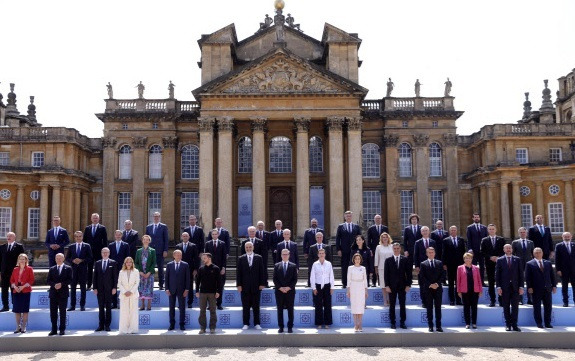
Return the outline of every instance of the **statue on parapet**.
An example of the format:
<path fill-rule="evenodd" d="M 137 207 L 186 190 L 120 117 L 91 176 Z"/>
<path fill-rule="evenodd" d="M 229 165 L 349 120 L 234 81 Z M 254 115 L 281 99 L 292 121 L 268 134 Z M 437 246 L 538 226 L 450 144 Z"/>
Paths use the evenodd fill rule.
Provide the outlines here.
<path fill-rule="evenodd" d="M 416 97 L 420 97 L 420 93 L 421 83 L 420 84 L 419 79 L 417 79 L 415 85 L 414 84 L 415 91 L 415 95 Z"/>
<path fill-rule="evenodd" d="M 140 83 L 136 86 L 138 90 L 138 97 L 139 99 L 143 99 L 144 95 L 145 86 L 143 84 L 141 80 Z"/>
<path fill-rule="evenodd" d="M 106 84 L 108 96 L 109 99 L 113 99 L 113 90 L 112 86 L 110 82 L 108 82 L 107 86 Z"/>
<path fill-rule="evenodd" d="M 452 83 L 448 77 L 447 80 L 444 84 L 445 84 L 445 90 L 444 95 L 445 97 L 449 97 L 451 92 L 452 87 Z"/>
<path fill-rule="evenodd" d="M 294 17 L 289 14 L 289 12 L 286 19 L 286 23 L 287 23 L 289 27 L 296 29 L 299 31 L 301 31 L 300 26 L 300 24 L 296 24 L 294 23 L 295 21 Z"/>
<path fill-rule="evenodd" d="M 175 86 L 170 79 L 168 90 L 169 90 L 169 99 L 174 99 L 174 90 Z"/>
<path fill-rule="evenodd" d="M 394 88 L 394 84 L 391 79 L 390 77 L 387 83 L 387 88 L 386 97 L 390 97 L 392 92 Z"/>
<path fill-rule="evenodd" d="M 285 41 L 285 31 L 283 25 L 276 25 L 276 34 L 277 42 L 279 42 L 281 43 Z"/>
<path fill-rule="evenodd" d="M 260 23 L 260 30 L 263 30 L 270 27 L 273 22 L 273 19 L 268 15 L 270 14 L 266 14 L 265 17 L 264 22 L 262 23 Z"/>

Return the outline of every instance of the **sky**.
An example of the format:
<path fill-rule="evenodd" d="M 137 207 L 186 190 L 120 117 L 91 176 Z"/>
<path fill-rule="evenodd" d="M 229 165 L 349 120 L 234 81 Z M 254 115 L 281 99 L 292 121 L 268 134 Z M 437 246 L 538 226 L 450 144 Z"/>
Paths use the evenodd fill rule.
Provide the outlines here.
<path fill-rule="evenodd" d="M 445 78 L 451 78 L 456 109 L 466 112 L 457 122 L 458 134 L 465 135 L 478 131 L 484 125 L 498 123 L 514 123 L 522 117 L 524 92 L 530 92 L 534 110 L 540 109 L 544 78 L 548 80 L 553 96 L 558 88 L 557 79 L 575 69 L 575 47 L 572 42 L 575 31 L 575 1 L 569 0 L 452 0 L 330 0 L 286 0 L 284 14 L 291 13 L 305 34 L 320 40 L 326 22 L 350 33 L 358 33 L 362 41 L 358 56 L 363 62 L 359 74 L 359 83 L 370 91 L 365 99 L 377 99 L 385 96 L 386 82 L 390 76 L 395 84 L 394 96 L 413 97 L 415 79 L 421 80 L 421 96 L 443 96 Z M 132 0 L 67 1 L 19 0 L 0 2 L 0 28 L 2 32 L 0 47 L 0 91 L 6 99 L 10 83 L 15 83 L 19 111 L 25 115 L 30 95 L 35 96 L 38 121 L 45 126 L 62 126 L 75 128 L 88 137 L 102 137 L 103 124 L 93 114 L 105 111 L 106 83 L 112 82 L 116 99 L 132 99 L 137 97 L 136 84 L 142 81 L 146 88 L 145 97 L 149 99 L 167 98 L 169 80 L 176 84 L 175 95 L 178 100 L 194 100 L 191 91 L 200 86 L 200 50 L 196 40 L 234 22 L 239 41 L 257 31 L 266 14 L 273 16 L 273 0 L 216 1 Z"/>

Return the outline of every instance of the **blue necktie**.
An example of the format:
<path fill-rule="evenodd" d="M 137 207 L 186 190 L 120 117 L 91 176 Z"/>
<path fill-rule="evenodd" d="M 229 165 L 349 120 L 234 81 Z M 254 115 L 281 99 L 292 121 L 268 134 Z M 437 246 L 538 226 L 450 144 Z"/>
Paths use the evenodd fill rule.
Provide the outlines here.
<path fill-rule="evenodd" d="M 544 236 L 545 233 L 544 228 L 543 226 L 539 226 L 541 235 Z"/>
<path fill-rule="evenodd" d="M 287 263 L 284 262 L 284 268 L 283 266 L 284 270 L 284 277 L 286 275 L 287 271 Z"/>

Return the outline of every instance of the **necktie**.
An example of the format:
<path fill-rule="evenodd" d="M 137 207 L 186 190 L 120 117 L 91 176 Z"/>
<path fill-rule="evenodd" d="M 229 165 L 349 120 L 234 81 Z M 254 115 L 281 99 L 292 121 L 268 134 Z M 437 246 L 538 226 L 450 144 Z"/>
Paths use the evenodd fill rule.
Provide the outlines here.
<path fill-rule="evenodd" d="M 508 268 L 511 269 L 511 257 L 507 257 L 508 264 Z"/>
<path fill-rule="evenodd" d="M 479 224 L 476 224 L 476 228 L 478 233 L 480 233 L 480 228 Z"/>
<path fill-rule="evenodd" d="M 453 244 L 456 249 L 457 247 L 457 239 L 454 237 L 452 237 Z"/>
<path fill-rule="evenodd" d="M 248 256 L 249 267 L 253 266 L 252 265 L 252 256 L 250 256 L 252 255 Z"/>
<path fill-rule="evenodd" d="M 54 232 L 54 238 L 56 239 L 58 236 L 58 228 L 60 227 L 55 227 Z"/>
<path fill-rule="evenodd" d="M 413 231 L 413 234 L 416 235 L 417 231 L 417 230 L 416 226 L 414 226 L 412 227 Z"/>
<path fill-rule="evenodd" d="M 80 252 L 80 249 L 81 247 L 79 243 L 77 246 L 76 252 L 76 256 L 79 256 Z"/>
<path fill-rule="evenodd" d="M 425 239 L 425 247 L 426 249 L 430 246 L 429 245 L 428 239 Z"/>
<path fill-rule="evenodd" d="M 187 243 L 184 243 L 183 248 L 183 252 L 186 253 L 187 245 Z"/>
<path fill-rule="evenodd" d="M 93 224 L 92 231 L 92 237 L 96 236 L 95 235 L 96 230 L 96 226 L 94 225 Z"/>
<path fill-rule="evenodd" d="M 120 242 L 116 242 L 116 248 L 117 254 L 119 254 L 120 246 Z"/>
<path fill-rule="evenodd" d="M 377 227 L 378 234 L 382 233 L 381 232 L 381 229 L 379 224 Z"/>
<path fill-rule="evenodd" d="M 59 276 L 61 273 L 62 266 L 58 266 L 58 270 Z"/>
<path fill-rule="evenodd" d="M 568 254 L 572 253 L 571 252 L 571 250 L 570 243 L 567 243 L 566 246 L 567 246 Z"/>
<path fill-rule="evenodd" d="M 104 260 L 103 265 L 102 271 L 105 272 L 105 271 L 107 267 L 107 261 L 105 261 Z"/>
<path fill-rule="evenodd" d="M 12 244 L 9 244 L 8 247 L 8 251 L 9 253 L 12 249 Z"/>
<path fill-rule="evenodd" d="M 526 250 L 526 243 L 524 238 L 522 243 L 523 251 L 525 254 Z"/>
<path fill-rule="evenodd" d="M 348 232 L 351 233 L 352 232 L 352 228 L 350 223 L 348 223 Z"/>
<path fill-rule="evenodd" d="M 192 234 L 190 235 L 193 235 L 195 231 L 195 226 L 192 226 L 191 231 Z"/>
<path fill-rule="evenodd" d="M 322 244 L 319 244 L 318 246 L 318 250 L 319 248 L 321 251 L 322 247 Z"/>
<path fill-rule="evenodd" d="M 543 272 L 544 271 L 544 267 L 543 266 L 542 261 L 539 261 L 539 266 L 541 271 Z"/>
<path fill-rule="evenodd" d="M 153 234 L 157 233 L 156 232 L 157 226 L 158 225 L 154 224 L 153 229 Z"/>
<path fill-rule="evenodd" d="M 439 232 L 438 231 L 440 239 L 444 238 L 443 237 L 443 233 L 440 229 Z"/>
<path fill-rule="evenodd" d="M 316 233 L 316 229 L 314 227 L 313 232 L 315 236 Z"/>
<path fill-rule="evenodd" d="M 217 249 L 217 242 L 218 241 L 214 240 L 214 251 L 218 250 Z"/>
<path fill-rule="evenodd" d="M 432 260 L 430 261 L 431 265 L 431 268 L 434 268 L 434 260 Z"/>
<path fill-rule="evenodd" d="M 286 275 L 287 271 L 287 264 L 285 261 L 283 264 L 284 277 Z"/>
<path fill-rule="evenodd" d="M 262 232 L 260 231 L 258 231 L 258 237 L 261 239 L 263 239 L 262 234 Z"/>
<path fill-rule="evenodd" d="M 397 255 L 395 258 L 396 258 L 396 263 L 398 270 L 400 266 L 399 259 L 400 259 Z"/>
<path fill-rule="evenodd" d="M 276 233 L 279 238 L 280 235 L 280 230 L 277 230 Z"/>
<path fill-rule="evenodd" d="M 540 232 L 543 237 L 545 233 L 544 228 L 543 226 L 539 226 Z"/>
<path fill-rule="evenodd" d="M 492 239 L 492 246 L 495 247 L 495 237 L 490 238 Z"/>
<path fill-rule="evenodd" d="M 179 267 L 179 263 L 178 261 L 175 265 L 175 271 L 177 272 Z"/>

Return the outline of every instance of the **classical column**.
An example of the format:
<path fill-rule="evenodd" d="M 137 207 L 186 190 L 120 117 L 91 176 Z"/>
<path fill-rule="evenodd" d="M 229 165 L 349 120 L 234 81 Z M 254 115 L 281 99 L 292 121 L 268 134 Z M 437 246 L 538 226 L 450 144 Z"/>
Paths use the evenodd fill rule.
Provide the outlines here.
<path fill-rule="evenodd" d="M 510 220 L 509 194 L 508 189 L 508 181 L 504 180 L 501 180 L 500 187 L 500 194 L 501 198 L 500 202 L 501 208 L 501 215 L 502 233 L 503 237 L 509 238 L 511 237 Z"/>
<path fill-rule="evenodd" d="M 213 224 L 213 210 L 214 194 L 213 189 L 214 181 L 214 150 L 213 144 L 215 117 L 198 117 L 200 150 L 199 153 L 200 161 L 199 184 L 199 213 L 200 225 L 208 230 Z"/>
<path fill-rule="evenodd" d="M 218 193 L 218 204 L 217 217 L 222 218 L 226 225 L 231 237 L 235 232 L 234 225 L 234 220 L 232 210 L 234 189 L 233 180 L 233 145 L 232 141 L 233 117 L 222 117 L 217 119 L 218 129 L 218 164 L 217 171 Z"/>
<path fill-rule="evenodd" d="M 543 189 L 541 181 L 536 181 L 536 214 L 532 216 L 539 215 L 545 215 L 546 213 L 544 207 L 544 198 Z"/>
<path fill-rule="evenodd" d="M 344 121 L 344 117 L 333 116 L 327 118 L 329 144 L 328 148 L 329 152 L 329 185 L 330 219 L 330 233 L 331 237 L 335 237 L 338 224 L 343 222 L 344 204 L 343 194 L 344 190 L 344 185 L 343 183 L 344 177 L 342 135 L 342 126 Z"/>
<path fill-rule="evenodd" d="M 60 211 L 61 187 L 60 185 L 53 185 L 52 188 L 53 188 L 52 193 L 52 208 L 51 213 L 52 211 L 52 217 L 57 216 L 61 216 Z M 65 220 L 66 223 L 69 220 Z"/>
<path fill-rule="evenodd" d="M 72 233 L 74 232 L 73 225 L 74 216 L 73 209 L 74 205 L 73 200 L 73 194 L 72 189 L 67 187 L 63 187 L 61 193 L 61 202 L 62 204 L 60 213 L 61 219 L 62 217 L 64 227 L 67 227 Z"/>
<path fill-rule="evenodd" d="M 116 138 L 110 137 L 102 138 L 103 154 L 103 174 L 102 178 L 105 180 L 102 185 L 102 201 L 101 222 L 109 227 L 115 228 L 113 226 L 116 212 L 116 208 L 114 203 L 115 195 L 114 184 L 117 177 L 115 163 L 116 165 L 116 152 L 115 147 L 117 142 Z M 139 167 L 144 168 L 142 163 L 133 162 Z"/>
<path fill-rule="evenodd" d="M 309 210 L 310 194 L 309 167 L 309 142 L 308 135 L 311 119 L 308 117 L 296 117 L 294 120 L 297 132 L 296 141 L 297 150 L 296 153 L 296 201 L 297 217 L 296 221 L 297 225 L 297 230 L 296 237 L 302 237 L 310 220 L 310 208 Z"/>
<path fill-rule="evenodd" d="M 81 192 L 81 201 L 80 222 L 80 230 L 82 230 L 84 226 L 84 223 L 88 224 L 89 222 L 88 217 L 89 219 L 88 211 L 89 213 L 89 200 L 88 193 L 86 192 Z"/>
<path fill-rule="evenodd" d="M 387 195 L 387 203 L 382 215 L 383 223 L 388 225 L 392 232 L 391 236 L 394 238 L 397 237 L 401 237 L 401 225 L 400 212 L 394 211 L 400 209 L 400 196 L 397 182 L 398 178 L 398 169 L 397 165 L 398 153 L 397 144 L 398 146 L 399 137 L 394 135 L 385 135 L 383 139 L 385 147 L 385 156 L 386 162 L 395 162 L 394 166 L 388 163 L 385 168 L 386 176 L 385 174 Z"/>
<path fill-rule="evenodd" d="M 571 232 L 573 232 L 575 225 L 575 213 L 573 201 L 574 197 L 573 192 L 573 179 L 566 179 L 565 182 L 565 197 L 566 219 L 566 225 L 565 229 Z"/>
<path fill-rule="evenodd" d="M 168 225 L 169 235 L 169 239 L 174 239 L 178 244 L 180 226 L 179 222 L 180 218 L 175 212 L 174 204 L 176 197 L 175 185 L 176 163 L 176 150 L 178 146 L 178 138 L 174 136 L 169 136 L 162 139 L 164 148 L 162 162 L 163 178 L 162 201 L 162 218 Z"/>
<path fill-rule="evenodd" d="M 49 209 L 48 211 L 49 205 L 49 191 L 47 185 L 41 185 L 40 188 L 40 239 L 41 241 L 45 239 L 48 227 L 49 227 Z"/>
<path fill-rule="evenodd" d="M 252 169 L 252 205 L 253 223 L 254 225 L 261 220 L 265 222 L 266 218 L 266 191 L 265 142 L 265 135 L 267 118 L 259 117 L 251 118 L 252 136 L 252 160 L 253 164 Z"/>
<path fill-rule="evenodd" d="M 483 219 L 484 222 L 488 220 L 488 207 L 487 192 L 487 188 L 485 183 L 481 183 L 478 185 L 480 197 L 479 199 L 480 201 L 480 207 L 476 210 L 479 211 L 480 215 Z"/>
<path fill-rule="evenodd" d="M 362 147 L 361 134 L 362 122 L 361 117 L 348 118 L 348 128 L 347 132 L 348 144 L 347 148 L 348 152 L 347 156 L 348 160 L 348 199 L 349 208 L 353 213 L 353 220 L 361 225 L 360 215 L 363 215 L 363 195 L 362 156 Z"/>
<path fill-rule="evenodd" d="M 417 206 L 416 210 L 421 220 L 421 224 L 426 224 L 428 225 L 432 223 L 431 217 L 430 196 L 428 183 L 429 175 L 429 159 L 427 155 L 428 151 L 427 143 L 428 145 L 429 136 L 425 134 L 417 134 L 413 136 L 415 145 L 415 157 L 416 183 Z"/>
<path fill-rule="evenodd" d="M 447 191 L 444 196 L 446 200 L 445 205 L 444 223 L 448 219 L 448 224 L 455 225 L 460 225 L 460 199 L 459 180 L 458 167 L 452 165 L 458 164 L 458 154 L 457 150 L 458 138 L 457 134 L 446 134 L 443 136 L 445 145 L 443 155 L 444 153 L 443 168 L 447 181 Z"/>
<path fill-rule="evenodd" d="M 74 201 L 73 223 L 73 227 L 74 231 L 80 230 L 84 229 L 82 228 L 81 217 L 81 193 L 79 189 L 74 189 L 73 193 Z"/>
<path fill-rule="evenodd" d="M 521 212 L 520 187 L 521 181 L 512 181 L 512 195 L 513 215 L 514 221 L 513 227 L 511 231 L 512 236 L 516 234 L 514 233 L 521 227 L 522 223 Z"/>
<path fill-rule="evenodd" d="M 139 231 L 141 234 L 145 234 L 145 227 L 148 222 L 148 217 L 146 209 L 147 198 L 147 194 L 145 191 L 145 180 L 147 177 L 145 173 L 146 168 L 147 137 L 134 137 L 132 140 L 132 145 L 134 149 L 132 156 L 132 175 L 131 216 L 133 224 L 133 228 Z"/>
<path fill-rule="evenodd" d="M 487 189 L 486 194 L 487 206 L 485 215 L 481 214 L 486 224 L 492 223 L 496 225 L 500 229 L 502 228 L 500 221 L 499 214 L 495 200 L 496 193 L 495 192 L 496 184 L 487 181 L 486 185 Z"/>
<path fill-rule="evenodd" d="M 26 235 L 24 233 L 24 221 L 27 217 L 24 212 L 24 199 L 25 201 L 24 185 L 19 184 L 17 188 L 16 203 L 16 210 L 15 219 L 16 223 L 15 228 L 15 232 L 18 240 L 26 239 Z"/>

